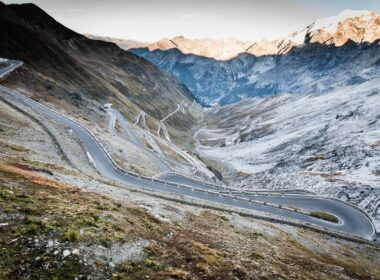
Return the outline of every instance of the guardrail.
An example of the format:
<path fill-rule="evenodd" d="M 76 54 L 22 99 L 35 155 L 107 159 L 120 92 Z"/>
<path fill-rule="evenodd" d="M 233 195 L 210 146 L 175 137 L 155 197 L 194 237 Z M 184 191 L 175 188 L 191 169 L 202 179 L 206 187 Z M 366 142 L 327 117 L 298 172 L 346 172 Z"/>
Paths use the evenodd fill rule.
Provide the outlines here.
<path fill-rule="evenodd" d="M 162 162 L 168 169 L 173 170 L 171 166 L 166 162 L 166 158 L 165 160 L 160 157 L 157 153 L 152 150 L 149 149 L 140 143 L 136 142 L 132 140 L 127 137 L 123 137 L 123 139 L 124 139 L 148 153 L 152 155 Z M 117 117 L 115 113 L 114 118 L 115 116 L 115 120 L 117 120 Z M 117 110 L 115 109 L 111 109 L 115 111 Z M 116 134 L 118 134 L 117 131 Z M 118 113 L 120 114 L 119 111 Z M 109 110 L 108 112 L 110 112 Z"/>
<path fill-rule="evenodd" d="M 220 190 L 221 193 L 227 193 L 239 195 L 253 195 L 251 196 L 267 194 L 268 195 L 274 195 L 281 196 L 279 195 L 294 196 L 308 196 L 313 197 L 317 195 L 312 193 L 308 194 L 299 194 L 293 193 L 291 192 L 300 191 L 305 191 L 300 189 L 295 190 L 291 189 L 287 190 L 263 190 L 241 191 L 234 189 L 236 190 Z"/>
<path fill-rule="evenodd" d="M 23 65 L 23 62 L 21 61 L 16 61 L 18 62 L 9 60 L 8 59 L 7 63 L 11 63 L 11 65 L 6 67 L 1 70 L 0 71 L 0 78 L 2 78 L 19 67 Z"/>
<path fill-rule="evenodd" d="M 247 198 L 235 196 L 230 194 L 220 194 L 220 193 L 202 189 L 189 186 L 185 185 L 178 185 L 178 188 L 179 187 L 193 191 L 194 191 L 211 195 L 224 197 L 226 198 L 248 202 L 257 204 L 269 207 L 276 208 L 292 212 L 297 212 L 297 213 L 305 215 L 310 216 L 310 212 L 306 210 L 294 207 L 281 205 L 282 204 L 277 204 L 266 202 L 261 201 Z"/>
<path fill-rule="evenodd" d="M 305 228 L 313 230 L 317 232 L 326 234 L 330 236 L 358 243 L 374 245 L 379 247 L 380 245 L 373 240 L 369 240 L 364 238 L 339 231 L 333 230 L 326 227 L 311 224 L 307 222 L 298 221 L 293 219 L 282 218 L 278 216 L 274 216 L 268 213 L 262 214 L 254 213 L 251 211 L 231 206 L 221 205 L 216 205 L 213 203 L 203 202 L 199 200 L 188 197 L 187 198 L 180 195 L 178 195 L 179 198 L 165 196 L 164 194 L 159 194 L 149 189 L 143 187 L 138 189 L 134 188 L 132 191 L 138 192 L 153 196 L 159 198 L 192 206 L 205 208 L 213 210 L 239 214 L 244 217 L 249 217 L 265 221 L 289 225 L 294 226 L 301 228 Z M 120 188 L 126 188 L 125 186 Z M 131 190 L 129 186 L 128 190 Z"/>
<path fill-rule="evenodd" d="M 155 177 L 161 176 L 166 174 L 169 175 L 174 175 L 185 178 L 186 179 L 195 183 L 196 183 L 212 187 L 215 189 L 228 190 L 234 190 L 236 191 L 237 189 L 227 187 L 220 185 L 210 183 L 206 182 L 205 182 L 191 178 L 187 176 L 173 171 L 174 172 L 163 172 L 159 174 L 155 175 Z"/>
<path fill-rule="evenodd" d="M 379 233 L 376 227 L 372 217 L 365 211 L 359 207 L 355 205 L 345 201 L 332 197 L 325 197 L 314 195 L 315 196 L 299 195 L 287 195 L 287 197 L 294 198 L 314 199 L 323 200 L 331 200 L 340 203 L 342 203 L 360 212 L 371 222 L 374 233 L 374 234 L 378 234 Z"/>

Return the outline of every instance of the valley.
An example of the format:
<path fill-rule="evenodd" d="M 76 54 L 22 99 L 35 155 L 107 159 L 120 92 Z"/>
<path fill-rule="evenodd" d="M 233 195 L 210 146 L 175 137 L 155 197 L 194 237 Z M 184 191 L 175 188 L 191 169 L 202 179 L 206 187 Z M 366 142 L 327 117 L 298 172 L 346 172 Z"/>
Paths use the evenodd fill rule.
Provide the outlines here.
<path fill-rule="evenodd" d="M 380 252 L 380 144 L 380 86 L 379 57 L 380 17 L 369 11 L 345 11 L 334 17 L 321 19 L 283 39 L 258 42 L 229 39 L 188 39 L 182 36 L 150 43 L 77 33 L 64 26 L 34 4 L 7 4 L 0 3 L 0 116 L 0 279 L 343 279 L 378 279 Z"/>
<path fill-rule="evenodd" d="M 340 222 L 335 225 L 311 216 L 307 211 L 295 210 L 292 206 L 300 207 L 298 206 L 308 207 L 307 204 L 296 203 L 288 201 L 284 198 L 280 199 L 280 202 L 272 205 L 270 203 L 276 199 L 265 196 L 266 202 L 261 204 L 262 196 L 253 196 L 253 200 L 246 200 L 233 195 L 219 193 L 218 189 L 226 189 L 221 186 L 204 184 L 200 181 L 188 178 L 179 174 L 175 174 L 165 173 L 165 180 L 148 177 L 121 169 L 113 160 L 96 138 L 89 130 L 84 128 L 74 121 L 59 114 L 51 110 L 47 107 L 31 100 L 16 92 L 3 87 L 2 91 L 8 95 L 12 100 L 15 105 L 17 99 L 33 110 L 38 111 L 42 118 L 47 117 L 69 129 L 74 132 L 79 139 L 84 145 L 89 161 L 101 175 L 118 182 L 148 190 L 174 194 L 204 200 L 222 205 L 248 209 L 294 219 L 320 226 L 323 228 L 341 231 L 371 240 L 376 238 L 376 233 L 371 220 L 357 210 L 346 207 L 342 204 L 331 202 L 329 203 L 337 204 L 333 207 L 326 208 L 322 200 L 320 204 L 316 199 L 316 206 L 315 210 L 332 213 Z M 293 200 L 302 202 L 305 198 L 300 197 Z M 291 206 L 287 209 L 285 206 Z"/>
<path fill-rule="evenodd" d="M 210 191 L 211 185 L 204 185 L 205 191 L 183 185 L 182 190 L 193 190 L 194 194 L 170 190 L 170 197 L 159 195 L 162 191 L 167 192 L 172 182 L 165 183 L 167 190 L 157 184 L 161 181 L 130 172 L 129 179 L 125 181 L 126 175 L 115 173 L 107 165 L 110 159 L 98 160 L 105 155 L 100 145 L 93 141 L 87 129 L 14 91 L 1 87 L 3 100 L 0 104 L 3 109 L 1 129 L 8 132 L 1 137 L 2 151 L 0 169 L 3 186 L 1 190 L 1 207 L 5 207 L 5 223 L 1 224 L 0 230 L 11 228 L 11 232 L 5 235 L 2 230 L 1 241 L 8 253 L 2 252 L 1 276 L 13 279 L 36 273 L 47 276 L 62 275 L 69 277 L 84 274 L 101 279 L 113 271 L 112 277 L 116 279 L 126 274 L 136 279 L 142 274 L 164 279 L 175 277 L 200 279 L 206 275 L 217 278 L 220 273 L 229 277 L 239 275 L 248 278 L 251 273 L 265 277 L 276 277 L 291 273 L 282 271 L 288 261 L 300 261 L 307 257 L 313 265 L 306 270 L 300 262 L 300 268 L 306 277 L 316 277 L 323 275 L 339 279 L 344 273 L 335 270 L 334 266 L 344 267 L 346 273 L 354 278 L 378 274 L 375 270 L 378 250 L 367 242 L 351 237 L 342 239 L 343 235 L 304 225 L 294 231 L 296 223 L 260 214 L 274 211 L 273 201 L 280 200 L 285 196 L 253 194 L 254 200 L 248 203 L 242 198 L 239 204 L 239 194 L 222 194 L 223 200 L 212 200 L 208 203 L 198 203 L 199 199 L 204 200 L 216 190 Z M 32 118 L 33 130 L 4 130 L 11 118 L 13 125 L 22 125 L 26 118 Z M 16 252 L 28 248 L 23 258 L 26 263 L 16 261 L 13 257 Z M 261 253 L 254 253 L 257 264 L 250 262 L 240 264 L 244 254 L 251 260 L 253 249 Z M 273 213 L 281 216 L 292 208 L 284 206 Z M 175 240 L 162 238 L 162 232 L 175 233 Z M 256 207 L 254 214 L 242 210 L 256 204 L 264 206 Z M 366 236 L 365 225 L 353 225 L 352 229 L 359 229 Z M 169 258 L 166 252 L 181 252 L 176 259 Z M 351 223 L 352 214 L 360 213 L 353 208 L 344 228 Z M 335 257 L 327 259 L 323 257 L 326 252 L 335 252 Z M 39 241 L 28 243 L 28 236 L 38 236 Z M 299 202 L 306 199 L 292 196 L 289 191 L 289 198 Z M 218 243 L 213 243 L 207 236 L 218 236 Z M 183 258 L 188 259 L 191 254 L 191 264 L 184 266 Z M 215 207 L 215 202 L 236 207 Z M 271 204 L 259 203 L 261 197 L 265 200 L 270 198 Z M 348 250 L 352 256 L 340 255 L 341 250 Z M 263 244 L 275 244 L 273 248 L 262 249 Z M 10 263 L 18 270 L 3 266 L 3 262 Z M 310 222 L 318 224 L 319 218 L 310 217 Z M 51 268 L 40 270 L 39 262 Z M 216 257 L 217 262 L 205 257 L 210 254 Z M 317 263 L 324 272 L 312 269 Z M 359 214 L 357 222 L 367 220 Z M 326 226 L 335 223 L 319 220 Z M 228 244 L 228 248 L 219 247 L 219 243 Z M 57 226 L 54 220 L 65 220 Z M 79 203 L 87 208 L 74 208 Z M 276 246 L 287 248 L 278 252 Z M 184 251 L 180 244 L 185 244 L 188 249 Z M 14 220 L 13 215 L 25 218 Z M 128 216 L 126 226 L 122 218 Z M 194 227 L 202 230 L 198 233 L 194 232 Z M 313 194 L 309 194 L 308 199 L 313 201 Z M 292 276 L 299 275 L 293 268 Z M 128 232 L 128 238 L 119 238 Z M 367 253 L 357 255 L 356 250 Z M 28 198 L 28 204 L 23 202 L 24 197 Z M 298 219 L 296 212 L 291 219 Z M 151 182 L 153 189 L 146 188 Z M 344 230 L 338 222 L 339 231 Z M 234 204 L 227 203 L 233 198 Z M 317 211 L 309 215 L 319 215 Z M 347 219 L 338 214 L 339 219 Z M 303 212 L 297 207 L 300 216 Z M 326 245 L 326 236 L 330 241 Z M 9 206 L 5 201 L 12 202 Z"/>
<path fill-rule="evenodd" d="M 211 46 L 217 42 L 208 43 L 180 37 L 153 43 L 144 48 L 136 48 L 131 51 L 149 60 L 187 85 L 198 101 L 206 107 L 204 127 L 196 132 L 195 137 L 197 144 L 196 151 L 198 155 L 222 181 L 237 188 L 246 190 L 271 189 L 304 189 L 352 203 L 363 209 L 374 218 L 379 229 L 380 202 L 379 187 L 379 139 L 378 110 L 380 103 L 378 96 L 380 23 L 378 14 L 366 11 L 343 11 L 338 16 L 320 19 L 307 27 L 271 44 L 288 47 L 272 54 L 266 42 L 259 42 L 254 46 L 269 51 L 265 53 L 253 53 L 242 49 L 227 59 L 220 59 L 216 48 L 214 54 L 199 52 L 201 46 Z M 234 50 L 234 44 L 230 42 L 219 43 L 227 50 Z"/>

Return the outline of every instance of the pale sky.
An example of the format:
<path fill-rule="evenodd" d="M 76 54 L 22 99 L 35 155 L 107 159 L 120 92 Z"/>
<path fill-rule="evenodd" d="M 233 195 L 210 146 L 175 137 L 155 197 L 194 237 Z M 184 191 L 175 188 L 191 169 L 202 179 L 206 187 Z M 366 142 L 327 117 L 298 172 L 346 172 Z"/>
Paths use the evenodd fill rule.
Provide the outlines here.
<path fill-rule="evenodd" d="M 38 5 L 64 25 L 80 33 L 84 33 L 150 42 L 159 40 L 164 37 L 172 37 L 180 35 L 191 38 L 232 38 L 257 41 L 265 38 L 270 39 L 280 38 L 311 23 L 318 18 L 334 15 L 345 9 L 362 10 L 372 10 L 380 14 L 380 0 L 185 0 L 69 0 L 43 0 L 15 1 L 4 0 L 5 4 L 32 2 Z"/>

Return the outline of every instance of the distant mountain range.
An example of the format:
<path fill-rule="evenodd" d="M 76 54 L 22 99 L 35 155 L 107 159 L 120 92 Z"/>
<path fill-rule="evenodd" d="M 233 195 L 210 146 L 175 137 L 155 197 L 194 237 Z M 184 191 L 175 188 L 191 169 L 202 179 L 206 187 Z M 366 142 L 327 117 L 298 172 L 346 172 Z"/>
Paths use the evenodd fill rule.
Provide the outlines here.
<path fill-rule="evenodd" d="M 149 45 L 145 48 L 129 49 L 134 53 L 147 59 L 183 82 L 203 105 L 209 105 L 233 103 L 248 97 L 261 96 L 282 93 L 314 93 L 326 91 L 341 86 L 360 83 L 379 76 L 380 47 L 378 43 L 380 36 L 380 17 L 373 12 L 365 11 L 344 11 L 337 16 L 321 19 L 283 39 L 270 42 L 266 41 L 251 44 L 232 40 L 224 41 L 218 41 L 205 39 L 197 40 L 190 40 L 183 37 L 177 37 L 170 40 L 166 39 Z"/>
<path fill-rule="evenodd" d="M 190 39 L 183 36 L 178 36 L 170 39 L 166 38 L 156 42 L 150 43 L 143 43 L 127 40 L 114 39 L 103 37 L 104 41 L 111 41 L 126 49 L 134 48 L 133 45 L 137 47 L 146 47 L 151 51 L 159 50 L 164 51 L 172 49 L 177 49 L 184 54 L 192 54 L 216 59 L 217 60 L 228 60 L 237 56 L 242 53 L 248 53 L 257 56 L 285 54 L 294 48 L 302 45 L 306 43 L 316 43 L 339 46 L 342 46 L 350 40 L 357 43 L 372 42 L 380 37 L 380 17 L 373 12 L 367 11 L 358 11 L 346 10 L 335 16 L 317 20 L 308 26 L 295 32 L 284 38 L 276 40 L 263 40 L 258 42 L 250 41 L 241 41 L 234 39 L 211 39 L 207 38 L 197 39 Z"/>

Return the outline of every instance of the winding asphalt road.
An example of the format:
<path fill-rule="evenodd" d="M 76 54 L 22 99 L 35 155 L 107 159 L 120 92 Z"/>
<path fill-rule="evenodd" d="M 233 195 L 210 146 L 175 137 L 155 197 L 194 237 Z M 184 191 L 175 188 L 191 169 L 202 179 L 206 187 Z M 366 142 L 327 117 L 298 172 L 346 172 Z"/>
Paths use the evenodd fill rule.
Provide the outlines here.
<path fill-rule="evenodd" d="M 6 62 L 2 62 L 8 65 L 0 70 L 0 78 L 4 77 L 4 76 L 13 71 L 21 65 L 23 64 L 23 63 L 19 61 L 15 61 L 9 60 Z"/>
<path fill-rule="evenodd" d="M 181 188 L 163 181 L 158 182 L 143 178 L 133 176 L 122 171 L 116 167 L 100 144 L 90 132 L 74 121 L 69 119 L 41 104 L 30 99 L 14 90 L 1 86 L 0 89 L 3 97 L 16 106 L 20 102 L 25 104 L 42 116 L 50 118 L 72 130 L 83 143 L 92 159 L 95 166 L 99 173 L 108 178 L 125 184 L 158 192 L 171 193 L 227 206 L 237 207 L 242 209 L 253 210 L 274 215 L 279 217 L 301 221 L 326 228 L 371 240 L 376 236 L 372 221 L 360 211 L 353 207 L 345 203 L 325 198 L 302 198 L 263 196 L 259 198 L 272 203 L 278 202 L 284 205 L 298 205 L 308 209 L 331 213 L 339 219 L 340 223 L 333 223 L 298 213 L 253 202 L 245 201 L 230 197 L 221 196 L 215 193 L 208 193 L 200 192 L 186 188 Z M 207 184 L 202 187 L 206 188 Z"/>
<path fill-rule="evenodd" d="M 133 132 L 129 129 L 128 125 L 125 120 L 118 111 L 110 108 L 107 111 L 111 117 L 109 127 L 108 129 L 117 135 L 118 135 L 118 133 L 115 128 L 114 124 L 117 119 L 121 127 L 125 132 L 126 133 L 129 140 L 135 145 L 140 148 L 140 150 L 144 153 L 159 167 L 161 171 L 166 172 L 170 172 L 171 170 L 170 166 L 158 155 L 153 152 L 149 150 L 144 146 L 143 146 Z"/>
<path fill-rule="evenodd" d="M 227 189 L 222 186 L 214 184 L 208 184 L 183 176 L 183 175 L 172 172 L 164 160 L 159 155 L 154 153 L 146 148 L 140 141 L 137 137 L 129 127 L 125 119 L 118 110 L 112 108 L 108 108 L 107 112 L 110 116 L 110 120 L 108 129 L 117 135 L 119 134 L 115 127 L 115 121 L 117 120 L 123 130 L 127 135 L 128 139 L 137 146 L 159 166 L 163 172 L 153 177 L 158 179 L 179 184 L 190 186 L 201 189 L 208 190 L 215 190 L 222 191 Z M 271 191 L 257 191 L 260 193 L 264 193 L 273 194 L 280 193 L 287 194 L 314 195 L 314 193 L 308 191 L 302 190 L 289 190 Z M 241 191 L 236 194 L 242 193 Z"/>
<path fill-rule="evenodd" d="M 177 161 L 171 159 L 165 155 L 161 156 L 146 148 L 141 142 L 138 138 L 129 127 L 125 119 L 118 110 L 112 108 L 108 108 L 107 111 L 111 118 L 110 121 L 109 130 L 117 134 L 118 134 L 114 126 L 115 120 L 117 120 L 123 130 L 126 134 L 129 140 L 137 146 L 153 160 L 160 169 L 164 172 L 170 172 L 171 170 L 170 166 L 166 163 L 169 162 L 172 164 L 180 166 L 188 170 L 193 171 L 197 169 L 194 166 L 188 163 L 177 162 Z"/>

